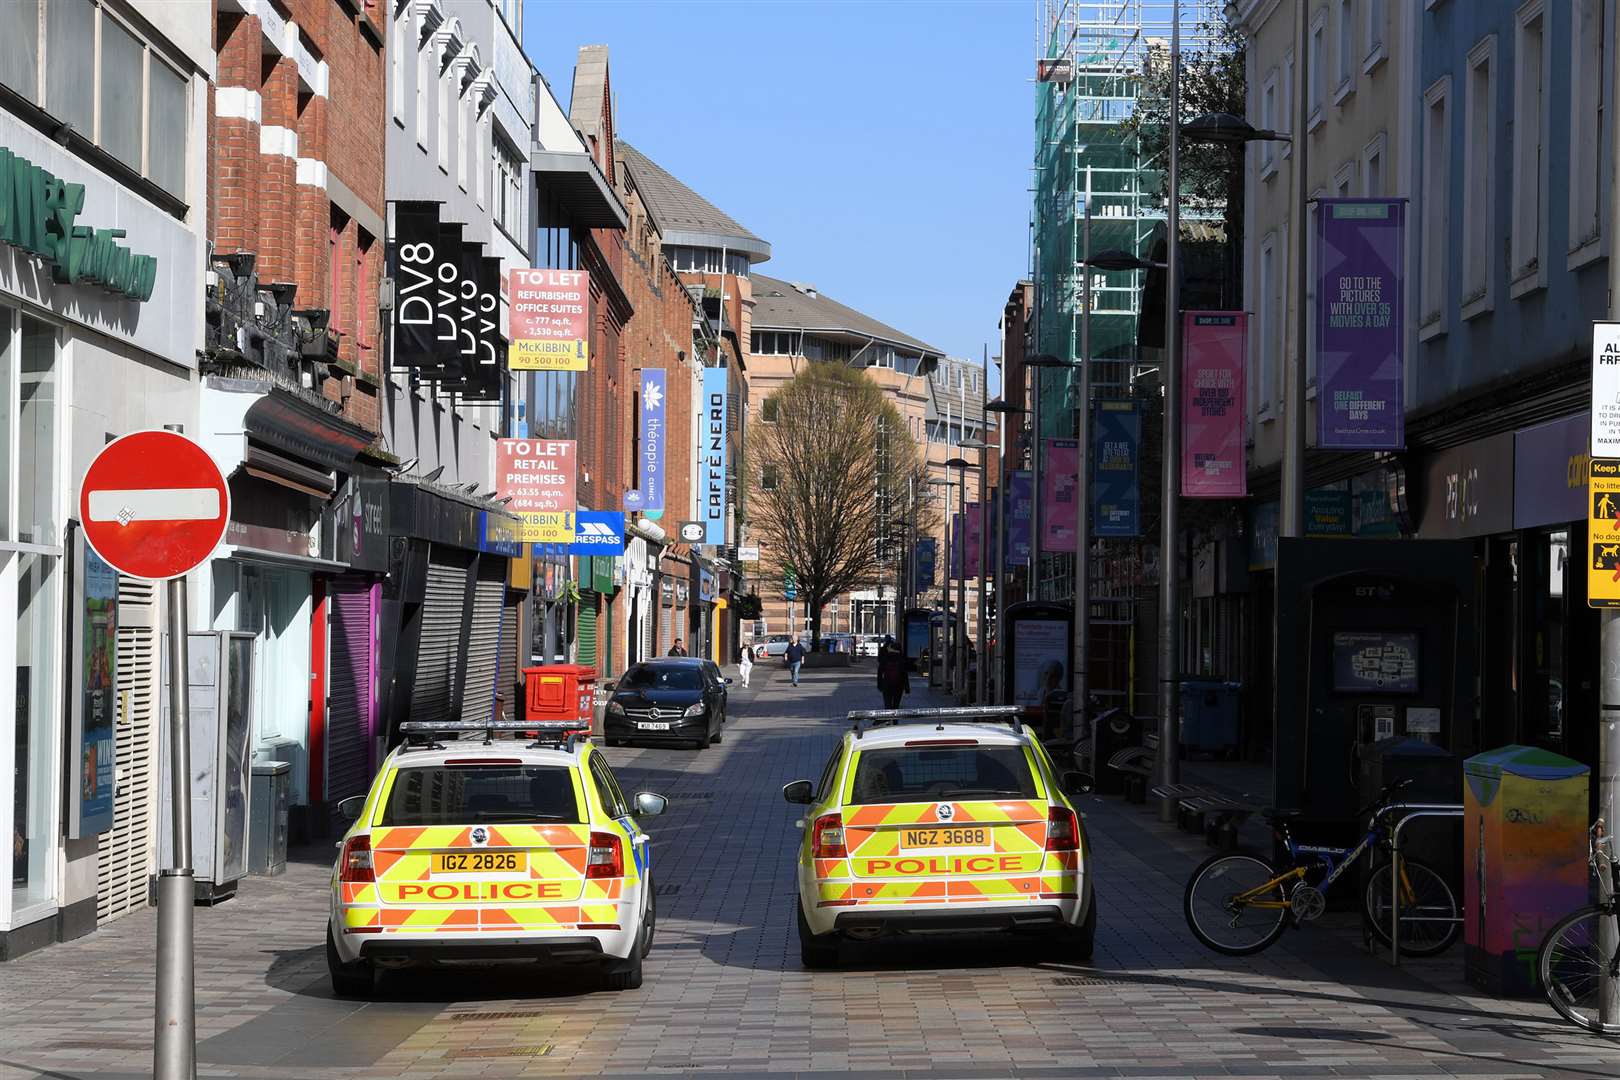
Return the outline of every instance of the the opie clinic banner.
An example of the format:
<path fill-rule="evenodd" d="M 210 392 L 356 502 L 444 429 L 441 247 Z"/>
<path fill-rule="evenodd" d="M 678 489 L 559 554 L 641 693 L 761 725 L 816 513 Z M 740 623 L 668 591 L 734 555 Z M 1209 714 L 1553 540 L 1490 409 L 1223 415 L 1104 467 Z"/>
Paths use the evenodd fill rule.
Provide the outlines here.
<path fill-rule="evenodd" d="M 1317 446 L 1328 449 L 1404 449 L 1402 322 L 1403 318 L 1405 201 L 1396 199 L 1326 199 L 1318 202 L 1317 237 L 1316 347 L 1318 367 Z"/>
<path fill-rule="evenodd" d="M 1246 496 L 1244 366 L 1247 316 L 1242 312 L 1187 311 L 1183 315 L 1183 417 L 1182 496 L 1192 498 L 1241 498 Z"/>
<path fill-rule="evenodd" d="M 637 486 L 625 492 L 624 505 L 627 510 L 637 511 L 651 518 L 660 518 L 664 507 L 665 439 L 665 403 L 667 396 L 667 373 L 661 369 L 646 369 L 640 374 L 638 459 L 635 465 Z"/>

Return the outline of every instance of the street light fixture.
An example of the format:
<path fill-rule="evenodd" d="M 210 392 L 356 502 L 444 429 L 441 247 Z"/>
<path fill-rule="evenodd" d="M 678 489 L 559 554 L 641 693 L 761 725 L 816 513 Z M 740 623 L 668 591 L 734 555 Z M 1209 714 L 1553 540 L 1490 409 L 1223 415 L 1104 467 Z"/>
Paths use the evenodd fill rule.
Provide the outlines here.
<path fill-rule="evenodd" d="M 1253 141 L 1293 141 L 1290 135 L 1272 130 L 1256 128 L 1245 119 L 1227 112 L 1210 112 L 1195 118 L 1181 127 L 1182 136 L 1192 142 L 1236 148 Z"/>

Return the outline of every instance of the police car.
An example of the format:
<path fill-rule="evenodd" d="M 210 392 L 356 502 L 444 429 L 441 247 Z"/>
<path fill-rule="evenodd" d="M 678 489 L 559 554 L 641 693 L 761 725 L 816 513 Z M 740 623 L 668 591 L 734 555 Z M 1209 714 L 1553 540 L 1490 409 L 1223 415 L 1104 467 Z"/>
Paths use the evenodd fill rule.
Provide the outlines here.
<path fill-rule="evenodd" d="M 450 962 L 534 961 L 597 967 L 609 989 L 634 989 L 642 983 L 642 963 L 652 944 L 655 924 L 650 841 L 637 820 L 662 814 L 668 800 L 648 791 L 626 797 L 599 750 L 572 730 L 573 722 L 493 721 L 401 724 L 406 741 L 386 758 L 368 793 L 338 804 L 353 823 L 343 839 L 331 881 L 331 910 L 325 949 L 335 993 L 354 997 L 370 992 L 378 969 Z"/>
<path fill-rule="evenodd" d="M 851 712 L 852 728 L 842 738 L 817 781 L 798 780 L 783 787 L 785 800 L 808 807 L 798 861 L 798 924 L 802 961 L 811 969 L 837 962 L 840 942 L 869 940 L 887 935 L 955 931 L 1008 931 L 1047 934 L 1065 959 L 1086 960 L 1092 955 L 1097 916 L 1089 868 L 1089 841 L 1070 797 L 1089 790 L 1091 778 L 1076 772 L 1059 773 L 1041 743 L 1021 723 L 1017 706 Z"/>

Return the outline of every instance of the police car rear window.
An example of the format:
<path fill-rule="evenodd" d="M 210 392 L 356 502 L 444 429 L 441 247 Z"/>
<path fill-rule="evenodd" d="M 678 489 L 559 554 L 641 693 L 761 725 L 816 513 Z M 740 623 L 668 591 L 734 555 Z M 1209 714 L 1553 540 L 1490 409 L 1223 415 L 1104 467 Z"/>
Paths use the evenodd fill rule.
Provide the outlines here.
<path fill-rule="evenodd" d="M 1021 746 L 965 746 L 961 747 L 899 747 L 861 751 L 856 769 L 851 804 L 916 802 L 986 798 L 1036 798 L 1035 782 Z"/>
<path fill-rule="evenodd" d="M 489 823 L 577 823 L 581 821 L 569 768 L 553 766 L 491 766 L 406 767 L 398 770 L 380 821 L 381 826 L 420 826 Z"/>

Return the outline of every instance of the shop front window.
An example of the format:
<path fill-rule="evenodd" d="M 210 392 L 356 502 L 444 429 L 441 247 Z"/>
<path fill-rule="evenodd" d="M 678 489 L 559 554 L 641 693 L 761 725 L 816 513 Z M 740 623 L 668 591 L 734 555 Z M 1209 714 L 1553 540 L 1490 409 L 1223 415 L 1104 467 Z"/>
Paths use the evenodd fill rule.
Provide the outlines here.
<path fill-rule="evenodd" d="M 57 377 L 56 362 L 56 327 L 23 315 L 20 334 L 19 439 L 17 519 L 17 539 L 27 544 L 58 545 L 62 541 L 57 529 L 56 436 Z"/>
<path fill-rule="evenodd" d="M 57 641 L 55 629 L 55 597 L 57 558 L 33 553 L 17 553 L 11 557 L 15 565 L 16 616 L 15 659 L 15 754 L 11 862 L 12 908 L 14 915 L 31 906 L 50 899 L 49 867 L 53 851 L 53 794 L 52 790 L 54 671 Z"/>
<path fill-rule="evenodd" d="M 1569 572 L 1569 530 L 1559 529 L 1542 534 L 1536 555 L 1541 564 L 1544 589 L 1537 589 L 1533 595 L 1534 610 L 1530 622 L 1535 636 L 1533 698 L 1527 709 L 1528 741 L 1550 749 L 1562 750 L 1565 744 L 1566 690 L 1566 576 Z"/>

